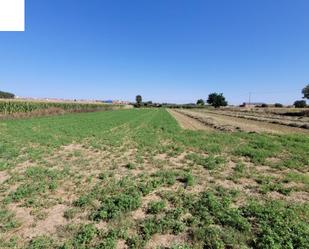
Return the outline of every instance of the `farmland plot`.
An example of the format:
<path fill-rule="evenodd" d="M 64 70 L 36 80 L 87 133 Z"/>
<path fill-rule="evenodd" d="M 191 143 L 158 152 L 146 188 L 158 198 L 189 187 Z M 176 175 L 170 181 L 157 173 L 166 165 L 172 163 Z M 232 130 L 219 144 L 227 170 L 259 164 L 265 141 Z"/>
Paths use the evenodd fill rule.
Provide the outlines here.
<path fill-rule="evenodd" d="M 71 102 L 55 102 L 33 101 L 9 100 L 0 100 L 0 118 L 5 119 L 5 118 L 24 117 L 28 117 L 48 115 L 55 114 L 63 114 L 69 112 L 84 112 L 99 111 L 120 109 L 124 109 L 127 107 L 123 105 L 111 105 L 100 103 L 93 103 Z"/>
<path fill-rule="evenodd" d="M 0 248 L 169 248 L 307 248 L 309 235 L 309 136 L 294 134 L 262 134 L 238 132 L 195 131 L 182 129 L 171 115 L 163 109 L 136 110 L 75 114 L 19 120 L 0 121 Z"/>
<path fill-rule="evenodd" d="M 246 119 L 251 120 L 259 121 L 269 123 L 282 125 L 301 128 L 308 129 L 309 129 L 309 117 L 307 116 L 290 116 L 282 114 L 278 115 L 280 114 L 268 113 L 267 111 L 263 112 L 251 111 L 241 111 L 241 109 L 228 109 L 227 108 L 220 110 L 221 109 L 215 110 L 202 110 L 202 112 L 215 114 L 219 114 L 227 116 Z"/>
<path fill-rule="evenodd" d="M 180 113 L 189 117 L 197 120 L 207 126 L 212 127 L 216 129 L 228 131 L 235 131 L 258 132 L 277 133 L 281 134 L 288 133 L 298 133 L 309 134 L 309 129 L 306 128 L 309 127 L 309 122 L 302 121 L 302 122 L 285 123 L 284 121 L 265 120 L 265 118 L 257 116 L 240 116 L 223 111 L 214 111 L 194 109 L 192 110 L 176 110 L 176 112 Z"/>

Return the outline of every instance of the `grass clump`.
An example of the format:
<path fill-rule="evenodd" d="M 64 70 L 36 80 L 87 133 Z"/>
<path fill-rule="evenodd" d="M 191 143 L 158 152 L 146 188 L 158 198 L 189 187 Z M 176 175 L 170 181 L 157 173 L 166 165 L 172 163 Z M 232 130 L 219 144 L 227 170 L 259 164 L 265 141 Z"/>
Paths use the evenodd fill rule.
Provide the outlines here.
<path fill-rule="evenodd" d="M 107 196 L 101 199 L 101 206 L 97 211 L 92 214 L 92 218 L 95 220 L 109 220 L 127 212 L 134 210 L 140 207 L 141 203 L 141 192 L 136 189 L 129 189 L 122 192 L 118 193 L 111 196 Z"/>
<path fill-rule="evenodd" d="M 69 220 L 74 218 L 77 213 L 77 209 L 73 208 L 70 208 L 64 211 L 64 216 L 63 214 L 64 218 L 65 218 Z"/>
<path fill-rule="evenodd" d="M 55 244 L 51 237 L 45 236 L 38 236 L 31 240 L 27 248 L 28 249 L 50 249 L 55 248 Z"/>
<path fill-rule="evenodd" d="M 184 176 L 183 181 L 186 185 L 186 187 L 189 186 L 193 186 L 195 182 L 194 176 L 193 176 L 191 172 L 187 172 L 189 173 L 185 173 Z"/>
<path fill-rule="evenodd" d="M 218 168 L 222 166 L 225 162 L 225 160 L 224 158 L 220 156 L 216 156 L 210 155 L 206 157 L 199 155 L 195 153 L 190 153 L 192 154 L 187 155 L 187 159 L 191 160 L 198 165 L 200 165 L 209 170 L 213 170 Z"/>
<path fill-rule="evenodd" d="M 20 224 L 15 218 L 15 214 L 3 207 L 0 207 L 0 232 L 5 232 L 18 227 L 20 226 Z"/>
<path fill-rule="evenodd" d="M 265 164 L 267 158 L 274 156 L 279 153 L 282 149 L 282 145 L 274 138 L 270 135 L 244 134 L 246 138 L 246 142 L 238 146 L 237 147 L 233 152 L 234 155 L 247 157 L 251 160 L 250 161 L 256 164 Z"/>
<path fill-rule="evenodd" d="M 54 191 L 57 187 L 57 181 L 62 178 L 63 175 L 61 171 L 46 168 L 42 167 L 31 167 L 26 170 L 25 175 L 25 182 L 20 185 L 15 191 L 10 193 L 9 198 L 14 201 L 19 201 L 25 198 L 33 198 L 38 197 L 38 194 L 44 193 L 48 191 Z"/>
<path fill-rule="evenodd" d="M 176 181 L 177 172 L 173 171 L 165 170 L 161 170 L 159 171 L 153 175 L 153 176 L 157 178 L 162 185 L 165 184 L 169 186 L 172 186 Z"/>
<path fill-rule="evenodd" d="M 135 164 L 130 162 L 131 163 L 126 164 L 126 168 L 130 170 L 135 169 L 136 169 L 136 165 Z"/>
<path fill-rule="evenodd" d="M 148 204 L 147 212 L 151 214 L 157 214 L 164 210 L 165 206 L 166 208 L 166 203 L 163 201 L 153 201 Z"/>
<path fill-rule="evenodd" d="M 284 195 L 288 195 L 291 193 L 292 189 L 293 188 L 284 187 L 283 183 L 279 180 L 274 178 L 275 177 L 267 176 L 260 176 L 256 178 L 256 182 L 259 183 L 259 188 L 261 193 L 264 194 L 268 193 L 269 192 L 275 191 Z"/>
<path fill-rule="evenodd" d="M 256 202 L 250 203 L 244 210 L 245 216 L 251 219 L 256 228 L 256 239 L 252 241 L 252 246 L 255 248 L 301 248 L 306 249 L 309 243 L 309 227 L 308 222 L 309 206 L 305 205 L 301 206 L 297 205 L 288 205 L 278 201 L 271 201 L 264 204 Z"/>
<path fill-rule="evenodd" d="M 152 236 L 153 235 L 157 233 L 162 234 L 167 233 L 178 234 L 184 231 L 185 227 L 185 223 L 181 221 L 181 215 L 183 214 L 183 210 L 178 208 L 170 210 L 166 211 L 164 215 L 162 216 L 156 216 L 148 218 L 142 221 L 141 222 L 138 226 L 138 237 L 134 239 L 137 240 L 143 240 L 138 242 L 140 244 L 145 244 Z M 133 242 L 128 242 L 131 243 Z"/>

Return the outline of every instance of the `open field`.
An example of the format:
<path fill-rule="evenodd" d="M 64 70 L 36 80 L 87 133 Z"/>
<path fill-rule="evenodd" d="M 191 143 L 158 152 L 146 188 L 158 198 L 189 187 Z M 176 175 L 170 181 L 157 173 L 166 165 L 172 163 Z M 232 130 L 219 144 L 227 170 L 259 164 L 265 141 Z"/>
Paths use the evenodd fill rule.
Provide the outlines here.
<path fill-rule="evenodd" d="M 200 123 L 212 128 L 225 131 L 234 131 L 257 132 L 278 133 L 282 134 L 297 133 L 309 134 L 309 121 L 304 120 L 300 121 L 295 121 L 286 123 L 284 120 L 280 119 L 273 121 L 265 120 L 262 115 L 255 114 L 255 116 L 246 116 L 234 115 L 227 111 L 218 110 L 216 111 L 204 109 L 192 109 L 188 110 L 180 109 L 172 112 L 187 116 L 189 118 L 197 120 Z"/>
<path fill-rule="evenodd" d="M 208 113 L 220 114 L 223 115 L 233 117 L 241 118 L 250 120 L 261 121 L 269 123 L 277 124 L 300 128 L 309 129 L 309 115 L 308 117 L 309 110 L 305 108 L 301 109 L 297 108 L 257 108 L 253 109 L 239 108 L 224 108 L 215 110 L 203 109 Z"/>
<path fill-rule="evenodd" d="M 200 248 L 307 248 L 309 243 L 309 136 L 305 133 L 286 134 L 274 133 L 221 132 L 216 130 L 198 130 L 201 124 L 190 123 L 190 130 L 182 129 L 170 113 L 163 109 L 133 109 L 102 112 L 71 114 L 59 116 L 0 121 L 0 248 L 56 249 L 117 248 L 171 248 L 175 249 Z M 183 118 L 183 122 L 194 122 Z"/>

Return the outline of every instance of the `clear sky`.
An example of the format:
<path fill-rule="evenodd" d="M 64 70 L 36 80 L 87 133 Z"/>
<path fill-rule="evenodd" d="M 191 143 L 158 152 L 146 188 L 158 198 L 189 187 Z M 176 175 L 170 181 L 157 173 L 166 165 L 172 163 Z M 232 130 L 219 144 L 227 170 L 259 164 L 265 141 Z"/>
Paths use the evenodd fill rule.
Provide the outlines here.
<path fill-rule="evenodd" d="M 0 32 L 0 89 L 13 92 L 21 96 L 71 98 L 135 100 L 135 94 L 141 94 L 143 99 L 164 102 L 192 102 L 199 98 L 206 98 L 210 92 L 223 92 L 230 103 L 238 104 L 248 100 L 248 93 L 252 91 L 252 101 L 291 103 L 297 99 L 301 99 L 301 90 L 309 81 L 309 0 L 304 0 L 26 0 L 26 32 Z"/>

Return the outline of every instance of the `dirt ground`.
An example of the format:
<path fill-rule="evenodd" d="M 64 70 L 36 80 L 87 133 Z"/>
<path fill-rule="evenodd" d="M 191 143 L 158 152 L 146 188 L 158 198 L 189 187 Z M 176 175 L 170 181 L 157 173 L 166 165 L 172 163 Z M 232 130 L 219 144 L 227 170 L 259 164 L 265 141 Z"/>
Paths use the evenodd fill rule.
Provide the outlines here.
<path fill-rule="evenodd" d="M 169 109 L 168 112 L 178 121 L 180 125 L 183 129 L 194 130 L 213 130 L 211 127 L 207 126 L 201 122 L 195 119 L 191 118 L 186 115 L 171 109 Z"/>
<path fill-rule="evenodd" d="M 183 126 L 183 116 L 187 116 L 186 123 L 194 122 L 193 121 L 196 117 L 198 123 L 205 126 L 208 125 L 217 129 L 225 130 L 222 127 L 228 127 L 227 130 L 240 130 L 250 132 L 262 132 L 282 134 L 285 133 L 300 133 L 309 134 L 309 131 L 305 129 L 276 124 L 273 124 L 265 122 L 245 119 L 241 118 L 226 116 L 226 115 L 204 112 L 200 112 L 193 110 L 172 110 L 172 115 L 177 119 L 181 126 Z"/>

